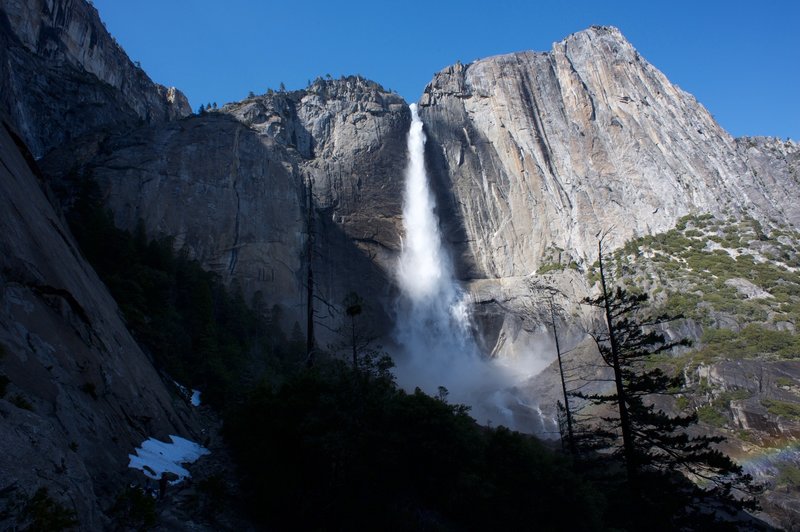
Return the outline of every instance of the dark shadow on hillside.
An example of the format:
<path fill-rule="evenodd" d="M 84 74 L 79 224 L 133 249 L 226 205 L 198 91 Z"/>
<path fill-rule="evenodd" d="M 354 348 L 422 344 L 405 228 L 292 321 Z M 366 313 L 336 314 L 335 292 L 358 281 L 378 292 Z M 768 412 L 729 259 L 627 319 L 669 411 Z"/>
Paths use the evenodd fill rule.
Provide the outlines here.
<path fill-rule="evenodd" d="M 372 338 L 381 339 L 391 334 L 394 324 L 391 308 L 397 296 L 397 289 L 393 278 L 378 265 L 368 250 L 360 248 L 331 217 L 332 209 L 315 209 L 316 222 L 315 251 L 313 265 L 317 300 L 315 305 L 318 327 L 317 332 L 318 340 L 340 341 L 344 339 L 335 329 L 345 322 L 344 301 L 348 294 L 356 293 L 365 301 L 364 309 L 359 318 L 361 328 Z"/>

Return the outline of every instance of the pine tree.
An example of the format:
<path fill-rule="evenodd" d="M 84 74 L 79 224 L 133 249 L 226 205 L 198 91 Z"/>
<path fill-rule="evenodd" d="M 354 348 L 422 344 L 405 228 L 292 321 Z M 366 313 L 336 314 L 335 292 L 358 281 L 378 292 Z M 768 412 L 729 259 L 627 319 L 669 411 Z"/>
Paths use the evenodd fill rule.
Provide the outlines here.
<path fill-rule="evenodd" d="M 713 523 L 725 513 L 732 516 L 744 509 L 753 509 L 758 507 L 751 495 L 757 490 L 750 476 L 743 474 L 742 468 L 713 446 L 725 440 L 721 437 L 698 434 L 691 429 L 697 422 L 697 414 L 671 416 L 655 406 L 653 399 L 660 395 L 668 395 L 682 388 L 682 376 L 671 377 L 650 363 L 655 355 L 689 343 L 685 340 L 669 341 L 659 331 L 659 327 L 681 316 L 646 316 L 647 294 L 632 294 L 620 286 L 609 292 L 603 267 L 601 241 L 600 252 L 601 295 L 584 302 L 601 309 L 605 314 L 607 329 L 594 335 L 604 363 L 613 370 L 614 378 L 614 392 L 607 394 L 579 395 L 597 405 L 607 405 L 617 410 L 617 416 L 603 419 L 617 429 L 617 437 L 609 440 L 608 445 L 623 462 L 627 479 L 628 499 L 625 503 L 636 527 L 637 517 L 649 521 L 657 519 L 659 514 L 670 523 L 665 529 L 679 528 L 682 522 L 699 523 L 702 519 Z"/>

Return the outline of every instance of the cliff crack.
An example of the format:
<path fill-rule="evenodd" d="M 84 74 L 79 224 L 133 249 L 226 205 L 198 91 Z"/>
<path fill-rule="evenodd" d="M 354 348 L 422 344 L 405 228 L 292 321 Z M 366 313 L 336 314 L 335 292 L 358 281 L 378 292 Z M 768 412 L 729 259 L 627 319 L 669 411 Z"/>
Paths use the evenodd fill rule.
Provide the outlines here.
<path fill-rule="evenodd" d="M 564 57 L 574 76 L 583 88 L 591 108 L 590 121 L 595 121 L 596 117 L 596 108 L 594 100 L 588 87 L 578 72 L 572 60 L 569 55 L 568 44 L 565 40 L 564 45 Z"/>
<path fill-rule="evenodd" d="M 241 200 L 238 188 L 239 166 L 239 159 L 238 155 L 240 130 L 238 128 L 234 137 L 233 148 L 232 167 L 231 171 L 232 185 L 236 200 L 236 208 L 234 232 L 234 241 L 231 248 L 228 268 L 229 274 L 233 275 L 238 262 L 238 251 L 240 235 Z"/>
<path fill-rule="evenodd" d="M 552 180 L 562 209 L 566 203 L 568 208 L 572 209 L 572 203 L 570 198 L 561 184 L 551 158 L 552 149 L 549 143 L 542 115 L 542 109 L 536 102 L 528 87 L 534 87 L 534 81 L 531 77 L 529 71 L 524 69 L 520 64 L 520 71 L 523 72 L 520 88 L 521 96 L 525 104 L 530 110 L 531 123 L 535 139 L 540 151 L 543 161 L 547 168 Z"/>

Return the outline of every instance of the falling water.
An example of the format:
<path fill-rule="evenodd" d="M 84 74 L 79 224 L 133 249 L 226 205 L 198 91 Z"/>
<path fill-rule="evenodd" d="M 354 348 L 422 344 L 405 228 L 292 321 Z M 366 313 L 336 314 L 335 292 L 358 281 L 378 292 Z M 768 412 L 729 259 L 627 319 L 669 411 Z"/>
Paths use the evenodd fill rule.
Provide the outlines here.
<path fill-rule="evenodd" d="M 426 140 L 422 122 L 419 117 L 416 104 L 411 104 L 412 121 L 407 141 L 408 149 L 408 164 L 406 174 L 403 215 L 405 234 L 405 238 L 398 268 L 398 276 L 401 288 L 412 304 L 420 312 L 435 313 L 454 303 L 458 290 L 454 282 L 450 262 L 442 247 L 441 236 L 435 211 L 435 203 L 430 191 L 424 161 L 424 148 Z"/>
<path fill-rule="evenodd" d="M 412 121 L 408 137 L 408 165 L 406 171 L 403 216 L 405 236 L 397 270 L 398 282 L 402 295 L 398 305 L 398 318 L 397 337 L 405 352 L 398 362 L 397 374 L 401 384 L 419 385 L 428 393 L 435 393 L 440 386 L 459 388 L 453 378 L 446 374 L 446 369 L 454 370 L 464 359 L 476 358 L 477 354 L 465 314 L 462 291 L 455 281 L 451 260 L 443 248 L 439 224 L 435 211 L 435 202 L 430 189 L 424 161 L 424 149 L 426 138 L 416 105 L 411 104 Z"/>
<path fill-rule="evenodd" d="M 428 393 L 437 394 L 440 386 L 448 388 L 450 400 L 472 405 L 476 418 L 481 416 L 482 398 L 496 392 L 501 385 L 500 374 L 492 364 L 481 358 L 471 331 L 468 313 L 468 302 L 465 294 L 455 279 L 451 260 L 443 246 L 435 205 L 424 163 L 424 149 L 426 138 L 416 105 L 411 104 L 412 123 L 408 136 L 408 159 L 403 214 L 405 238 L 397 269 L 397 279 L 402 294 L 398 303 L 398 315 L 396 336 L 403 352 L 396 356 L 396 374 L 401 385 L 411 389 L 418 386 Z"/>
<path fill-rule="evenodd" d="M 455 278 L 452 261 L 443 245 L 434 198 L 430 190 L 424 159 L 426 138 L 416 105 L 411 104 L 412 121 L 408 137 L 408 163 L 406 168 L 403 216 L 404 238 L 396 273 L 401 295 L 397 303 L 396 339 L 401 351 L 395 353 L 395 371 L 399 384 L 410 391 L 417 387 L 435 396 L 443 385 L 448 391 L 450 402 L 471 405 L 473 416 L 481 423 L 503 424 L 520 430 L 546 432 L 541 414 L 521 400 L 516 386 L 531 376 L 531 360 L 499 361 L 482 356 L 475 341 L 470 323 L 468 297 Z"/>

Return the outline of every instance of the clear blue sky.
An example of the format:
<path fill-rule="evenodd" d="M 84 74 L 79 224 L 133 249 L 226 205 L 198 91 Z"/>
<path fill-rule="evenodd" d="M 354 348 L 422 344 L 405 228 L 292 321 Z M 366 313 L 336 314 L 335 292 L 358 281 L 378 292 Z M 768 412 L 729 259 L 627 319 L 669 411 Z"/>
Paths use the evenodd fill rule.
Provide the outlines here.
<path fill-rule="evenodd" d="M 138 60 L 154 81 L 183 89 L 195 109 L 202 103 L 241 100 L 251 91 L 262 93 L 283 83 L 289 89 L 300 89 L 317 76 L 360 74 L 400 93 L 409 103 L 417 100 L 435 72 L 459 60 L 466 63 L 487 56 L 523 50 L 549 50 L 552 43 L 593 24 L 616 25 L 647 60 L 663 71 L 672 82 L 695 95 L 727 130 L 735 135 L 769 135 L 800 140 L 800 1 L 702 1 L 623 1 L 601 0 L 542 1 L 435 0 L 398 2 L 370 1 L 175 0 L 93 0 L 104 22 L 134 61 Z"/>

